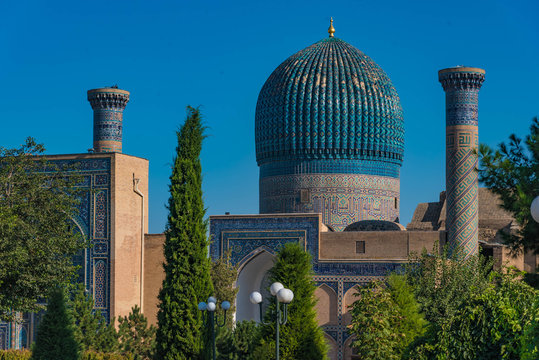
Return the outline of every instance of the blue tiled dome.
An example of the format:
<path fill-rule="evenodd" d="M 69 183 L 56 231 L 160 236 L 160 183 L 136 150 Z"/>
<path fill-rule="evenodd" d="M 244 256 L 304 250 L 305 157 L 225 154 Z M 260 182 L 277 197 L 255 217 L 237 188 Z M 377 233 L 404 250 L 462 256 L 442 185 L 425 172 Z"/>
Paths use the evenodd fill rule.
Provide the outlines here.
<path fill-rule="evenodd" d="M 261 165 L 276 161 L 330 160 L 335 159 L 381 161 L 398 167 L 402 164 L 404 144 L 404 132 L 402 112 L 399 97 L 388 76 L 373 60 L 354 47 L 337 38 L 330 37 L 322 40 L 293 55 L 286 60 L 273 72 L 264 85 L 258 97 L 255 130 L 257 163 Z"/>

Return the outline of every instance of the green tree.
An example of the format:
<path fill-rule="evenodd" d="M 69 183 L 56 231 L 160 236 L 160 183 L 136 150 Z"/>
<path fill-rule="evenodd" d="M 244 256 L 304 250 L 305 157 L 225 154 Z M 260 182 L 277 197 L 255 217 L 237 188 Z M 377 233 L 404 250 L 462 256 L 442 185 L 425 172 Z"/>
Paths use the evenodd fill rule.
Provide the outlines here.
<path fill-rule="evenodd" d="M 227 252 L 220 258 L 212 262 L 211 269 L 211 277 L 216 299 L 220 302 L 225 301 L 230 301 L 231 307 L 227 312 L 226 326 L 230 329 L 233 327 L 233 315 L 235 312 L 235 300 L 239 288 L 235 286 L 235 280 L 236 282 L 238 268 L 232 265 L 230 259 L 230 252 Z M 220 318 L 224 315 L 224 310 L 219 306 L 215 313 Z"/>
<path fill-rule="evenodd" d="M 71 306 L 75 323 L 74 332 L 76 340 L 79 342 L 83 351 L 91 350 L 98 352 L 113 352 L 118 351 L 118 336 L 112 323 L 108 325 L 99 311 L 94 310 L 94 302 L 92 296 L 87 293 L 83 284 L 78 284 L 72 296 Z"/>
<path fill-rule="evenodd" d="M 213 292 L 210 276 L 210 261 L 207 255 L 208 242 L 206 236 L 207 224 L 204 219 L 205 211 L 202 198 L 202 180 L 200 158 L 204 133 L 199 110 L 188 106 L 188 116 L 177 135 L 178 141 L 173 171 L 170 180 L 170 196 L 168 204 L 169 213 L 164 247 L 165 261 L 164 265 L 165 277 L 159 296 L 158 324 L 156 354 L 156 359 L 185 359 L 192 360 L 200 357 L 203 346 L 203 338 L 208 338 L 203 328 L 202 315 L 197 306 L 198 302 L 206 300 Z"/>
<path fill-rule="evenodd" d="M 353 345 L 361 357 L 371 359 L 400 359 L 408 346 L 416 337 L 423 335 L 426 329 L 427 322 L 419 311 L 419 306 L 414 296 L 414 290 L 407 282 L 405 276 L 401 275 L 391 274 L 385 282 L 381 280 L 371 282 L 366 287 L 359 287 L 358 300 L 353 303 L 351 311 L 352 316 L 351 333 L 356 336 Z"/>
<path fill-rule="evenodd" d="M 539 296 L 538 292 L 512 274 L 500 274 L 492 273 L 492 280 L 484 291 L 472 293 L 470 298 L 461 303 L 455 314 L 433 328 L 428 337 L 411 351 L 411 359 L 488 359 L 521 359 L 524 331 L 539 314 L 534 306 L 534 302 Z"/>
<path fill-rule="evenodd" d="M 119 324 L 118 335 L 120 344 L 121 352 L 134 355 L 134 360 L 148 360 L 152 358 L 153 353 L 155 346 L 155 340 L 156 328 L 152 325 L 148 326 L 147 318 L 140 312 L 140 308 L 136 305 L 135 305 L 128 316 L 123 317 L 119 317 Z"/>
<path fill-rule="evenodd" d="M 528 324 L 524 326 L 523 334 L 521 340 L 521 359 L 526 360 L 539 359 L 539 296 L 535 300 L 535 305 L 532 311 L 532 315 Z"/>
<path fill-rule="evenodd" d="M 35 312 L 42 308 L 39 304 L 40 299 L 46 298 L 49 290 L 59 284 L 68 284 L 74 273 L 72 258 L 78 251 L 86 246 L 81 236 L 72 230 L 72 220 L 77 213 L 77 189 L 73 186 L 79 179 L 74 176 L 67 176 L 63 170 L 43 157 L 44 149 L 43 145 L 37 143 L 30 137 L 19 149 L 8 149 L 0 146 L 0 320 L 12 320 L 12 311 Z"/>
<path fill-rule="evenodd" d="M 233 336 L 234 342 L 235 352 L 237 360 L 248 360 L 251 353 L 253 353 L 255 346 L 259 336 L 259 327 L 256 322 L 252 321 L 243 321 L 236 323 L 234 330 Z"/>
<path fill-rule="evenodd" d="M 74 335 L 74 325 L 73 320 L 66 306 L 65 295 L 63 290 L 58 287 L 54 287 L 50 292 L 48 299 L 47 310 L 39 326 L 36 342 L 33 350 L 32 359 L 39 360 L 48 360 L 52 359 L 59 360 L 75 360 L 80 358 L 80 346 Z"/>
<path fill-rule="evenodd" d="M 217 360 L 245 360 L 254 359 L 259 360 L 260 356 L 252 356 L 255 348 L 259 341 L 259 328 L 255 321 L 241 321 L 236 323 L 236 325 L 233 330 L 225 327 L 219 334 L 216 346 L 218 351 Z M 274 357 L 274 352 L 270 355 Z"/>
<path fill-rule="evenodd" d="M 283 360 L 304 359 L 309 360 L 326 359 L 328 349 L 322 329 L 318 326 L 315 309 L 316 299 L 314 295 L 315 287 L 312 277 L 312 268 L 311 257 L 298 243 L 287 243 L 278 253 L 275 265 L 270 271 L 271 282 L 279 282 L 294 292 L 294 299 L 288 306 L 288 323 L 280 328 L 280 355 Z M 268 324 L 262 327 L 261 347 L 272 347 L 275 330 L 274 320 L 276 308 L 275 302 L 273 300 L 268 307 L 265 319 Z"/>
<path fill-rule="evenodd" d="M 431 253 L 424 251 L 419 255 L 415 254 L 409 257 L 409 265 L 406 269 L 407 279 L 414 288 L 416 298 L 427 321 L 436 324 L 440 324 L 453 316 L 461 304 L 467 300 L 474 293 L 480 293 L 488 287 L 489 281 L 489 273 L 492 268 L 492 263 L 481 256 L 473 256 L 465 260 L 456 261 L 447 257 L 446 249 L 440 252 L 437 244 Z"/>
<path fill-rule="evenodd" d="M 530 207 L 533 200 L 538 195 L 539 183 L 539 120 L 534 117 L 530 130 L 530 134 L 526 136 L 524 141 L 514 134 L 509 136 L 509 142 L 500 144 L 496 152 L 486 145 L 481 144 L 478 151 L 480 167 L 479 172 L 479 178 L 491 191 L 500 196 L 503 208 L 511 213 L 520 226 L 519 230 L 504 234 L 504 238 L 514 251 L 519 252 L 523 250 L 532 250 L 539 254 L 539 224 L 531 218 Z"/>

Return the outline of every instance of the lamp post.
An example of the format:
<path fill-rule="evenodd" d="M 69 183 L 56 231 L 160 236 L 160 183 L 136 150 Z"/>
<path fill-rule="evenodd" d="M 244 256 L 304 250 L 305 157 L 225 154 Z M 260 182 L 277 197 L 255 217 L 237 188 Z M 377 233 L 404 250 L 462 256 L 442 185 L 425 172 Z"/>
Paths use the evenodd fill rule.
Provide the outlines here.
<path fill-rule="evenodd" d="M 223 319 L 221 324 L 217 321 L 215 314 L 217 307 L 217 302 L 216 297 L 210 296 L 206 302 L 200 302 L 198 305 L 198 309 L 201 311 L 205 311 L 204 321 L 205 325 L 209 325 L 211 329 L 212 337 L 212 350 L 213 360 L 217 359 L 216 358 L 215 330 L 215 326 L 222 327 L 226 324 L 226 314 L 227 310 L 229 310 L 231 305 L 230 302 L 226 301 L 221 302 L 221 307 L 224 311 Z"/>
<path fill-rule="evenodd" d="M 271 295 L 275 297 L 276 305 L 275 319 L 276 333 L 276 360 L 279 360 L 279 329 L 280 325 L 285 325 L 288 319 L 287 310 L 287 305 L 293 300 L 294 294 L 290 289 L 286 289 L 281 283 L 275 281 L 270 287 L 270 291 Z M 262 295 L 256 291 L 251 293 L 250 298 L 251 303 L 258 304 L 260 308 L 260 312 L 261 322 L 267 325 L 269 323 L 264 323 L 263 319 L 262 308 Z M 280 303 L 284 304 L 283 305 L 283 309 L 281 313 L 281 310 Z"/>

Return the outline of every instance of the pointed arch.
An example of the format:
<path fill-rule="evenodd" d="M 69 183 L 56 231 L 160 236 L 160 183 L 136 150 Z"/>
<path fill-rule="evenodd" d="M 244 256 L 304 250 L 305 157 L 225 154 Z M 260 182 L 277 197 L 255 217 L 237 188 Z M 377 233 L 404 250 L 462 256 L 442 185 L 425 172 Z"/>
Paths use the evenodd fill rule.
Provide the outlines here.
<path fill-rule="evenodd" d="M 351 288 L 344 294 L 343 298 L 343 302 L 342 315 L 343 325 L 349 325 L 351 322 L 351 315 L 349 307 L 359 298 L 355 296 L 358 292 L 358 286 L 356 285 Z"/>
<path fill-rule="evenodd" d="M 357 352 L 352 347 L 352 343 L 355 339 L 355 337 L 354 336 L 350 336 L 345 340 L 344 345 L 344 350 L 343 348 L 344 355 L 344 359 L 349 360 L 359 360 L 360 358 L 357 354 Z"/>
<path fill-rule="evenodd" d="M 316 308 L 318 322 L 319 326 L 328 325 L 336 325 L 338 322 L 337 313 L 338 309 L 337 294 L 332 288 L 325 284 L 323 284 L 317 288 L 314 293 L 317 299 Z"/>
<path fill-rule="evenodd" d="M 20 327 L 18 335 L 18 347 L 19 349 L 28 348 L 27 333 L 26 327 L 24 325 Z"/>
<path fill-rule="evenodd" d="M 78 278 L 78 282 L 84 283 L 87 287 L 87 276 L 88 271 L 87 260 L 87 248 L 79 250 L 79 252 L 73 256 L 73 263 L 80 268 L 77 270 Z M 75 226 L 73 231 L 78 231 L 85 240 L 88 240 L 87 235 L 82 225 L 83 223 L 79 216 L 74 216 L 76 217 L 71 217 L 71 221 Z"/>
<path fill-rule="evenodd" d="M 338 360 L 338 345 L 336 341 L 329 335 L 325 333 L 324 336 L 327 343 L 329 347 L 328 355 L 328 359 L 331 360 Z"/>
<path fill-rule="evenodd" d="M 240 288 L 236 297 L 236 321 L 251 320 L 260 321 L 259 306 L 251 303 L 249 299 L 250 294 L 254 291 L 258 291 L 264 294 L 264 287 L 263 283 L 265 278 L 267 279 L 266 273 L 271 269 L 274 263 L 275 256 L 263 248 L 258 248 L 250 258 L 242 264 L 239 270 L 236 285 Z"/>

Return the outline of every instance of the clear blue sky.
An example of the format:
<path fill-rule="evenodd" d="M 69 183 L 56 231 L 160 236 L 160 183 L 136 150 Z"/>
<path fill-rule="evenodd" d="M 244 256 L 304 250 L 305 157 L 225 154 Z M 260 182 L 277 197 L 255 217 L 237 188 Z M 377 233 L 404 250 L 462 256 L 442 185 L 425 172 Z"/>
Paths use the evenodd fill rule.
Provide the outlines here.
<path fill-rule="evenodd" d="M 495 146 L 512 133 L 526 135 L 532 118 L 539 114 L 539 3 L 535 0 L 485 1 L 300 1 L 157 1 L 0 1 L 0 145 L 15 148 L 29 135 L 46 144 L 48 154 L 86 152 L 92 145 L 92 110 L 86 99 L 86 90 L 116 84 L 132 93 L 124 115 L 124 153 L 150 159 L 150 233 L 163 232 L 167 214 L 164 206 L 168 198 L 168 181 L 176 141 L 175 132 L 184 119 L 186 104 L 201 105 L 209 135 L 203 149 L 204 196 L 208 214 L 239 213 L 258 213 L 258 172 L 254 149 L 254 119 L 257 96 L 267 77 L 287 57 L 327 36 L 328 19 L 333 16 L 337 36 L 362 50 L 383 68 L 392 80 L 401 98 L 405 119 L 405 157 L 401 175 L 401 222 L 407 225 L 418 202 L 436 201 L 445 184 L 444 93 L 437 79 L 438 69 L 458 65 L 476 66 L 486 69 L 486 80 L 480 94 L 480 141 Z"/>

